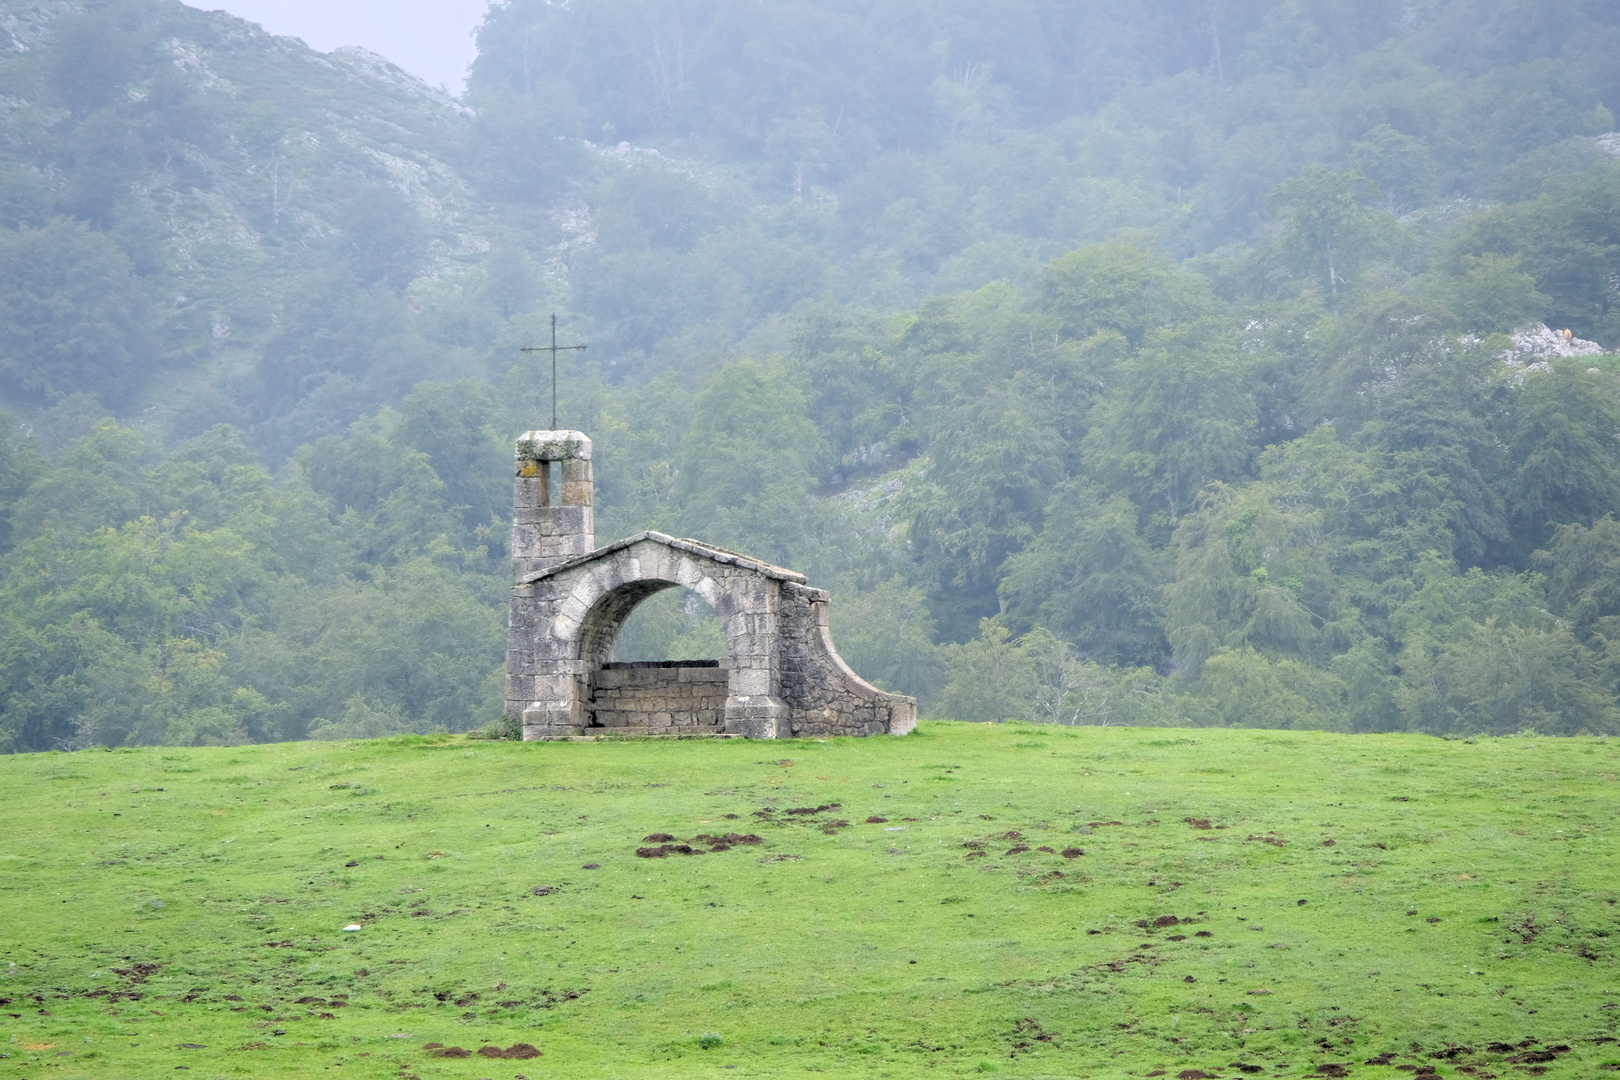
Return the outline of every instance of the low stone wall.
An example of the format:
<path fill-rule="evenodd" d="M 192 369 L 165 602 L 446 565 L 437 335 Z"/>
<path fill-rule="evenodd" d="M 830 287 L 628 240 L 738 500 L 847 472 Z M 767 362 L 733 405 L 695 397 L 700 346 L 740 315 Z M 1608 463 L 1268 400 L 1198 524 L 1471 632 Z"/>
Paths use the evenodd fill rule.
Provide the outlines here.
<path fill-rule="evenodd" d="M 602 734 L 695 734 L 723 732 L 730 670 L 717 661 L 669 661 L 657 662 L 608 663 L 593 673 L 587 707 L 589 729 L 605 729 Z"/>

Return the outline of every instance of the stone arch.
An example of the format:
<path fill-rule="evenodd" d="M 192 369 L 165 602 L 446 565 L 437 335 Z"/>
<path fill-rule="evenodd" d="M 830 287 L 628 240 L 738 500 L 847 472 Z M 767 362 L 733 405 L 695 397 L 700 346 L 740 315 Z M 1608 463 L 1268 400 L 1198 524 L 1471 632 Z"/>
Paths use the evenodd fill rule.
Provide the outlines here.
<path fill-rule="evenodd" d="M 752 640 L 774 613 L 772 590 L 761 589 L 759 580 L 734 573 L 716 573 L 688 554 L 658 549 L 650 543 L 651 551 L 630 553 L 625 557 L 600 564 L 596 572 L 577 576 L 564 596 L 552 633 L 559 639 L 576 642 L 572 659 L 583 666 L 611 661 L 611 651 L 619 629 L 635 608 L 648 597 L 671 587 L 684 587 L 701 597 L 717 614 L 725 632 L 728 656 L 734 661 L 759 655 L 759 642 Z"/>
<path fill-rule="evenodd" d="M 680 581 L 643 577 L 604 592 L 589 609 L 581 622 L 579 632 L 579 661 L 588 664 L 599 664 L 616 660 L 614 652 L 619 633 L 633 612 L 646 600 L 669 589 L 684 588 L 704 601 L 715 613 L 724 628 L 726 624 L 726 598 L 717 588 L 699 589 Z M 732 632 L 728 629 L 726 635 L 726 653 L 732 655 L 734 643 Z"/>
<path fill-rule="evenodd" d="M 654 593 L 635 606 L 619 626 L 612 648 L 611 662 L 724 661 L 728 655 L 728 647 L 721 619 L 714 607 L 695 591 L 675 585 Z"/>
<path fill-rule="evenodd" d="M 775 734 L 777 720 L 787 713 L 778 693 L 777 644 L 781 581 L 803 579 L 800 575 L 702 545 L 644 533 L 576 560 L 566 561 L 532 576 L 535 658 L 534 705 L 524 711 L 526 729 L 532 711 L 536 722 L 554 730 L 561 724 L 580 734 L 592 725 L 593 694 L 598 676 L 610 663 L 616 633 L 639 602 L 669 587 L 684 586 L 710 604 L 719 618 L 728 644 L 725 663 L 684 666 L 718 668 L 724 673 L 725 694 L 714 729 L 736 734 Z M 649 707 L 650 712 L 682 716 L 679 726 L 691 726 L 681 704 L 693 684 L 707 682 L 687 670 L 664 678 L 638 677 L 646 701 L 657 702 L 662 688 L 670 706 Z"/>
<path fill-rule="evenodd" d="M 915 725 L 915 702 L 865 684 L 835 653 L 828 628 L 826 592 L 807 587 L 803 575 L 699 542 L 645 533 L 533 571 L 519 570 L 514 583 L 509 648 L 507 696 L 511 713 L 522 717 L 525 738 L 578 737 L 602 726 L 599 713 L 616 713 L 621 729 L 671 734 L 706 733 L 770 737 L 904 733 Z M 678 585 L 693 591 L 716 611 L 726 638 L 726 660 L 622 664 L 613 661 L 613 644 L 630 613 L 648 597 Z"/>
<path fill-rule="evenodd" d="M 715 734 L 722 732 L 738 689 L 732 682 L 732 672 L 747 669 L 738 663 L 739 653 L 747 654 L 746 620 L 727 619 L 728 612 L 741 606 L 733 602 L 724 584 L 704 574 L 694 580 L 689 559 L 673 581 L 663 576 L 641 576 L 601 591 L 581 620 L 575 638 L 575 662 L 579 673 L 576 693 L 582 704 L 586 731 L 639 732 L 669 729 L 678 733 Z M 656 594 L 684 586 L 713 608 L 726 632 L 725 659 L 619 663 L 615 657 L 615 645 L 626 622 L 639 605 Z M 586 589 L 575 594 L 581 602 L 596 589 Z"/>
<path fill-rule="evenodd" d="M 644 601 L 659 593 L 679 586 L 673 582 L 641 581 L 626 584 L 603 595 L 587 613 L 582 622 L 579 634 L 579 660 L 588 667 L 596 666 L 615 661 L 615 648 L 620 632 L 634 611 Z"/>

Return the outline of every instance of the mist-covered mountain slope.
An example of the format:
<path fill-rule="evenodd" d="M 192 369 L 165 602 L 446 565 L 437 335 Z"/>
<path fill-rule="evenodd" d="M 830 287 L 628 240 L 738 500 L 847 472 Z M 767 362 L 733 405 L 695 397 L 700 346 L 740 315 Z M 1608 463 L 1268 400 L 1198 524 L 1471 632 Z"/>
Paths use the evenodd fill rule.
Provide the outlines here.
<path fill-rule="evenodd" d="M 404 327 L 404 290 L 450 281 L 481 254 L 473 195 L 458 169 L 471 127 L 469 110 L 372 54 L 348 49 L 325 55 L 221 12 L 146 0 L 136 3 L 5 4 L 9 48 L 0 51 L 4 135 L 0 137 L 0 213 L 16 250 L 7 259 L 4 377 L 12 394 L 50 398 L 82 393 L 123 414 L 154 408 L 183 435 L 216 418 L 236 421 L 281 452 L 383 400 L 400 397 L 424 370 L 426 344 Z"/>
<path fill-rule="evenodd" d="M 959 3 L 657 3 L 635 0 L 563 5 L 516 0 L 490 11 L 468 87 L 486 130 L 547 132 L 606 143 L 621 140 L 728 167 L 734 186 L 612 177 L 589 201 L 601 217 L 600 242 L 575 275 L 574 303 L 603 343 L 631 353 L 617 368 L 651 365 L 716 325 L 735 337 L 769 313 L 821 294 L 890 308 L 1001 278 L 1021 280 L 1051 256 L 1128 228 L 1141 229 L 1178 258 L 1260 240 L 1268 226 L 1267 194 L 1311 163 L 1362 169 L 1389 211 L 1454 216 L 1460 207 L 1523 199 L 1600 155 L 1588 138 L 1611 130 L 1620 81 L 1611 59 L 1620 43 L 1620 15 L 1609 3 L 1475 0 L 1341 4 L 1300 0 Z M 538 161 L 491 147 L 491 170 L 539 177 Z"/>
<path fill-rule="evenodd" d="M 563 360 L 559 419 L 595 439 L 599 539 L 657 527 L 795 566 L 832 591 L 840 651 L 865 675 L 951 718 L 1433 731 L 1620 731 L 1620 239 L 1620 144 L 1612 130 L 1620 14 L 1604 3 L 1471 0 L 1346 5 L 1303 0 L 957 5 L 514 0 L 489 12 L 466 99 L 455 102 L 363 53 L 319 54 L 226 17 L 152 0 L 7 7 L 0 53 L 0 457 L 0 749 L 256 741 L 465 727 L 499 719 L 511 435 L 547 422 L 545 372 L 521 352 L 558 312 L 566 341 L 590 345 Z M 719 655 L 724 637 L 702 601 L 673 589 L 640 608 L 620 643 L 621 659 Z"/>
<path fill-rule="evenodd" d="M 733 345 L 800 304 L 829 298 L 887 311 L 1000 278 L 1024 282 L 1047 258 L 1126 229 L 1139 229 L 1178 258 L 1262 238 L 1272 189 L 1311 162 L 1363 170 L 1390 211 L 1452 217 L 1484 202 L 1519 202 L 1602 155 L 1591 139 L 1614 126 L 1603 102 L 1620 100 L 1620 16 L 1606 3 L 1491 0 L 1343 5 L 1282 0 L 1144 0 L 1123 4 L 671 4 L 640 0 L 557 5 L 520 0 L 490 9 L 464 104 L 357 50 L 323 55 L 228 16 L 155 0 L 5 5 L 2 220 L 10 228 L 60 222 L 7 262 L 40 265 L 5 321 L 4 388 L 25 405 L 81 391 L 125 416 L 152 407 L 182 436 L 230 421 L 275 460 L 434 376 L 507 375 L 537 307 L 560 307 L 595 344 L 586 365 L 611 381 L 706 370 Z M 1602 341 L 1585 312 L 1548 316 Z M 66 307 L 85 316 L 67 324 L 48 314 Z M 78 299 L 93 279 L 98 303 Z"/>

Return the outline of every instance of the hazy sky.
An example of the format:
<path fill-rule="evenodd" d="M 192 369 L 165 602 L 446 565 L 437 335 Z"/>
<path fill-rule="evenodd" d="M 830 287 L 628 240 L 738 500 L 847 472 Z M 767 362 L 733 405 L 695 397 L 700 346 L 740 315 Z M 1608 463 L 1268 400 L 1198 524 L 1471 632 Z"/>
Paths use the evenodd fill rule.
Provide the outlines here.
<path fill-rule="evenodd" d="M 189 0 L 192 6 L 208 10 L 222 9 L 259 24 L 273 34 L 297 37 L 321 52 L 355 44 L 381 54 L 396 64 L 435 85 L 447 85 L 454 93 L 461 93 L 466 69 L 476 52 L 472 34 L 487 7 L 487 0 Z"/>

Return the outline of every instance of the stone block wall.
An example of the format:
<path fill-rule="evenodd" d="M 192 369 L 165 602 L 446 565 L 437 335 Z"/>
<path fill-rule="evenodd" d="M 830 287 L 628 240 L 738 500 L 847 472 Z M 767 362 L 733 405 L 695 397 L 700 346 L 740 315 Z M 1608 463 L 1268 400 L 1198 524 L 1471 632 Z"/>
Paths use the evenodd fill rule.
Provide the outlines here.
<path fill-rule="evenodd" d="M 616 734 L 715 734 L 724 730 L 730 668 L 717 661 L 669 661 L 659 662 L 607 663 L 592 673 L 587 709 L 589 719 L 587 733 Z"/>
<path fill-rule="evenodd" d="M 594 506 L 591 441 L 583 433 L 572 431 L 533 431 L 525 433 L 516 443 L 511 557 L 514 581 L 562 561 L 584 555 L 594 550 Z"/>
<path fill-rule="evenodd" d="M 861 736 L 910 733 L 916 726 L 916 699 L 884 692 L 859 677 L 841 658 L 833 645 L 829 622 L 829 592 L 792 582 L 780 584 L 781 697 L 787 707 L 792 737 Z"/>
<path fill-rule="evenodd" d="M 828 619 L 829 593 L 806 585 L 801 575 L 695 542 L 648 532 L 554 565 L 514 583 L 507 682 L 508 710 L 522 719 L 526 739 L 602 734 L 713 732 L 759 738 L 900 735 L 916 728 L 915 699 L 881 691 L 854 673 L 833 647 Z M 659 590 L 677 585 L 689 587 L 713 605 L 726 631 L 728 658 L 721 662 L 625 665 L 613 662 L 612 647 L 620 628 L 638 603 Z"/>

